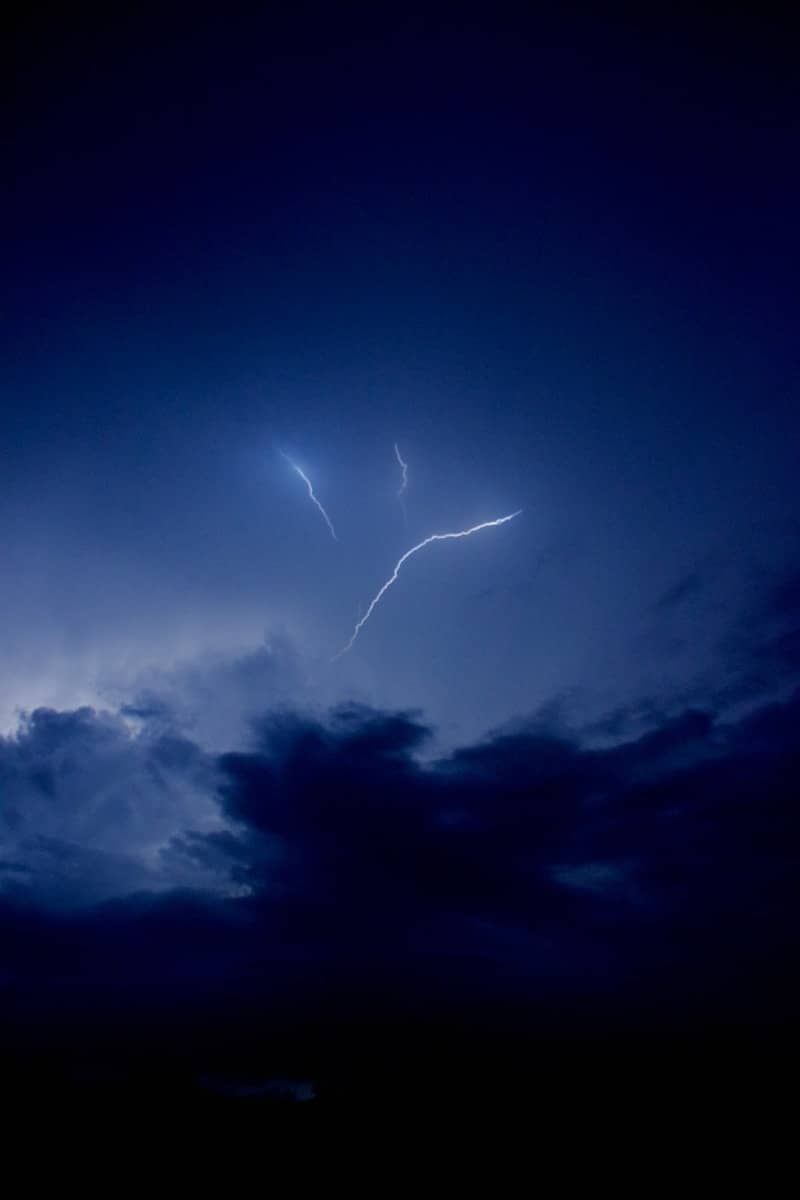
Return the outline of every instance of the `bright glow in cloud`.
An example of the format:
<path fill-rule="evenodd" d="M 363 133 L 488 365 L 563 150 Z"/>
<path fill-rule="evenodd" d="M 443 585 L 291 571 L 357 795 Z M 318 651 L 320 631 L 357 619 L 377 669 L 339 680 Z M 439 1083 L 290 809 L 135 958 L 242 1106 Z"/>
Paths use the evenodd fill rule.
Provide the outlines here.
<path fill-rule="evenodd" d="M 398 561 L 391 576 L 382 586 L 369 605 L 363 617 L 357 622 L 350 640 L 334 657 L 333 661 L 350 651 L 359 633 L 386 592 L 396 581 L 403 564 L 415 553 L 433 542 L 466 537 L 484 529 L 499 526 L 513 519 L 523 511 L 518 510 L 513 513 L 494 520 L 481 523 L 466 530 L 442 534 L 431 535 L 404 553 Z"/>
<path fill-rule="evenodd" d="M 334 540 L 338 541 L 334 527 L 326 511 L 314 493 L 311 482 L 299 466 L 287 455 L 281 451 L 281 455 L 290 465 L 305 483 L 308 489 L 309 496 L 320 512 L 326 523 Z"/>

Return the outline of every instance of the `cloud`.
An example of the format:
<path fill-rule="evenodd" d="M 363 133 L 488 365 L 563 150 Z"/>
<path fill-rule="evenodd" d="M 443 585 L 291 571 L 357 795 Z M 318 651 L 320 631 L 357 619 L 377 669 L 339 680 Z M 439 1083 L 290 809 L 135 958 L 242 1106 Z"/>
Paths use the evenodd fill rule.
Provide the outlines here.
<path fill-rule="evenodd" d="M 141 890 L 163 889 L 174 884 L 161 869 L 159 850 L 188 823 L 207 832 L 222 824 L 213 794 L 214 763 L 192 742 L 162 727 L 135 736 L 122 716 L 99 712 L 87 707 L 70 712 L 39 709 L 25 718 L 15 736 L 0 739 L 0 785 L 4 800 L 0 817 L 0 892 L 29 896 L 58 907 L 92 903 Z"/>
<path fill-rule="evenodd" d="M 647 731 L 655 730 L 689 710 L 705 709 L 732 719 L 772 699 L 788 698 L 800 684 L 800 575 L 794 567 L 769 556 L 767 562 L 744 573 L 730 562 L 708 563 L 678 581 L 655 606 L 656 622 L 638 646 L 641 658 L 657 664 L 657 673 L 637 697 L 593 715 L 582 727 L 583 736 L 595 743 L 628 740 Z"/>
<path fill-rule="evenodd" d="M 424 752 L 433 731 L 415 714 L 346 706 L 321 717 L 288 712 L 267 714 L 256 723 L 254 749 L 224 754 L 212 764 L 192 742 L 160 732 L 132 734 L 121 719 L 90 711 L 33 713 L 17 738 L 0 744 L 5 809 L 2 907 L 6 1019 L 29 1022 L 33 1014 L 110 1013 L 129 1020 L 176 1012 L 220 1030 L 265 1028 L 288 1021 L 311 1029 L 346 1013 L 392 1022 L 413 1011 L 448 1021 L 514 1010 L 518 1021 L 631 1019 L 748 1018 L 789 1010 L 798 896 L 794 856 L 800 771 L 795 750 L 800 694 L 732 722 L 691 710 L 638 737 L 598 751 L 574 736 L 531 728 L 495 736 L 432 761 Z"/>
<path fill-rule="evenodd" d="M 303 658 L 290 638 L 279 632 L 271 635 L 263 645 L 245 648 L 238 652 L 227 651 L 198 655 L 165 668 L 151 667 L 141 671 L 132 682 L 128 679 L 107 690 L 108 703 L 117 702 L 123 715 L 152 729 L 177 730 L 211 752 L 218 752 L 249 743 L 253 715 L 289 703 L 308 706 L 321 701 L 319 685 L 311 686 L 312 668 Z"/>
<path fill-rule="evenodd" d="M 800 680 L 800 572 L 794 570 L 774 571 L 759 579 L 750 601 L 740 619 L 722 639 L 720 657 L 723 682 L 711 692 L 715 703 L 730 705 L 753 703 L 784 694 L 795 688 Z"/>
<path fill-rule="evenodd" d="M 9 1051 L 48 1040 L 64 1055 L 80 1057 L 102 1030 L 123 1058 L 141 1034 L 156 1057 L 180 1055 L 198 1074 L 236 1080 L 310 1079 L 332 1054 L 343 1071 L 341 1044 L 369 1069 L 374 1056 L 423 1057 L 455 1030 L 582 1032 L 646 1026 L 666 1029 L 779 1026 L 796 1008 L 797 872 L 800 694 L 794 645 L 800 613 L 797 575 L 785 572 L 769 576 L 726 641 L 721 672 L 682 695 L 626 706 L 581 729 L 569 724 L 570 703 L 555 702 L 533 717 L 445 753 L 425 715 L 353 703 L 323 708 L 286 644 L 151 674 L 114 711 L 37 709 L 0 743 L 0 1039 Z M 425 1027 L 416 1049 L 404 1032 Z"/>

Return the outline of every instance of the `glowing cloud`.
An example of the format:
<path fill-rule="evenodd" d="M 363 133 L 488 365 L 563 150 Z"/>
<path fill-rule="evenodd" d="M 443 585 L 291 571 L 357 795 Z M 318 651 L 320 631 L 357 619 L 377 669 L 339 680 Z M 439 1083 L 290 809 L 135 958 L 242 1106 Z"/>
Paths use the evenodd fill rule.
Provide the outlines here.
<path fill-rule="evenodd" d="M 397 580 L 400 570 L 406 561 L 418 551 L 433 542 L 467 537 L 484 529 L 502 525 L 520 515 L 521 509 L 513 513 L 494 520 L 484 522 L 466 530 L 442 534 L 431 535 L 404 553 L 398 561 L 391 576 L 382 586 L 369 605 L 364 615 L 358 621 L 348 642 L 334 657 L 331 661 L 335 661 L 351 649 L 359 633 L 386 592 Z"/>
<path fill-rule="evenodd" d="M 309 497 L 316 506 L 324 519 L 330 531 L 332 537 L 336 542 L 338 539 L 334 527 L 326 511 L 314 493 L 311 482 L 299 466 L 287 455 L 281 451 L 281 455 L 301 478 L 305 483 L 308 489 Z"/>

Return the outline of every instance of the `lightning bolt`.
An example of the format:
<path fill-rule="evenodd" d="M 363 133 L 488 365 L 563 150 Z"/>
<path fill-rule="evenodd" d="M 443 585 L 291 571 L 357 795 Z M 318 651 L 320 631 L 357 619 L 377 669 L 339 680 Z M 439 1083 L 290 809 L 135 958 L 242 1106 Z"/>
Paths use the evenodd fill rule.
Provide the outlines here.
<path fill-rule="evenodd" d="M 396 458 L 402 470 L 402 479 L 400 488 L 397 494 L 399 499 L 401 497 L 406 489 L 408 480 L 408 465 L 402 458 L 397 443 L 394 443 L 394 450 Z"/>
<path fill-rule="evenodd" d="M 408 478 L 408 465 L 402 458 L 397 443 L 394 443 L 394 450 L 396 458 L 402 470 L 402 476 L 401 485 L 397 493 L 397 496 L 402 514 L 404 529 L 407 530 L 408 523 L 405 502 L 403 497 L 407 486 Z"/>
<path fill-rule="evenodd" d="M 397 580 L 400 571 L 405 562 L 417 552 L 433 542 L 467 537 L 484 529 L 503 525 L 522 513 L 521 509 L 513 513 L 494 520 L 481 523 L 466 530 L 441 534 L 431 535 L 404 553 L 398 561 L 389 579 L 384 583 L 367 608 L 363 616 L 358 621 L 348 642 L 334 657 L 331 661 L 335 661 L 351 649 L 361 630 L 384 595 Z"/>
<path fill-rule="evenodd" d="M 310 499 L 315 504 L 325 521 L 330 531 L 333 540 L 338 541 L 334 527 L 326 511 L 314 493 L 312 485 L 310 481 L 301 468 L 287 455 L 281 450 L 281 455 L 301 478 L 307 486 Z"/>

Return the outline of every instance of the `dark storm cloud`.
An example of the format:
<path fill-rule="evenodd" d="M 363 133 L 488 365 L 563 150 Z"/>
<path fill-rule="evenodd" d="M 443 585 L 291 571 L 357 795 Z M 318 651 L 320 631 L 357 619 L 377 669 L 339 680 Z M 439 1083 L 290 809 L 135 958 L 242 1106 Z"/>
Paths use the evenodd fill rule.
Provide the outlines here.
<path fill-rule="evenodd" d="M 206 828 L 220 823 L 212 801 L 212 766 L 195 744 L 164 729 L 135 738 L 122 717 L 83 708 L 69 713 L 40 709 L 25 719 L 14 737 L 0 739 L 0 789 L 3 801 L 0 817 L 0 858 L 5 865 L 0 891 L 34 897 L 55 906 L 95 903 L 102 899 L 173 884 L 159 871 L 158 848 L 189 821 Z"/>
<path fill-rule="evenodd" d="M 658 662 L 657 688 L 585 721 L 580 732 L 592 743 L 633 738 L 657 728 L 686 710 L 706 707 L 720 715 L 740 716 L 746 707 L 789 695 L 800 683 L 800 578 L 796 569 L 797 531 L 789 529 L 790 539 L 782 554 L 768 553 L 758 565 L 751 563 L 745 571 L 724 556 L 677 580 L 653 606 L 651 624 L 638 643 L 639 654 Z M 685 669 L 669 674 L 675 663 L 683 663 Z"/>
<path fill-rule="evenodd" d="M 220 1031 L 287 1018 L 316 1027 L 344 1011 L 393 1019 L 410 1010 L 459 1018 L 511 1009 L 528 1024 L 545 1010 L 580 1011 L 583 1022 L 645 1014 L 670 1022 L 697 1015 L 774 1017 L 790 1010 L 798 899 L 795 865 L 800 774 L 796 745 L 800 694 L 731 723 L 695 710 L 610 749 L 592 750 L 575 737 L 532 729 L 494 737 L 431 763 L 420 754 L 432 732 L 417 716 L 349 706 L 320 719 L 297 713 L 263 717 L 256 749 L 219 758 L 218 826 L 200 828 L 195 805 L 203 789 L 210 803 L 214 783 L 199 751 L 183 739 L 131 737 L 118 721 L 89 712 L 34 714 L 17 741 L 2 744 L 3 791 L 6 802 L 2 967 L 7 1015 L 25 1021 L 91 1013 L 135 1019 L 179 1009 L 188 1023 L 216 1014 Z M 142 842 L 156 847 L 155 862 L 141 857 Z"/>
<path fill-rule="evenodd" d="M 800 572 L 793 569 L 780 572 L 771 571 L 766 580 L 761 577 L 741 617 L 721 639 L 719 671 L 725 676 L 724 683 L 715 690 L 715 701 L 720 704 L 751 703 L 785 693 L 800 681 Z"/>

